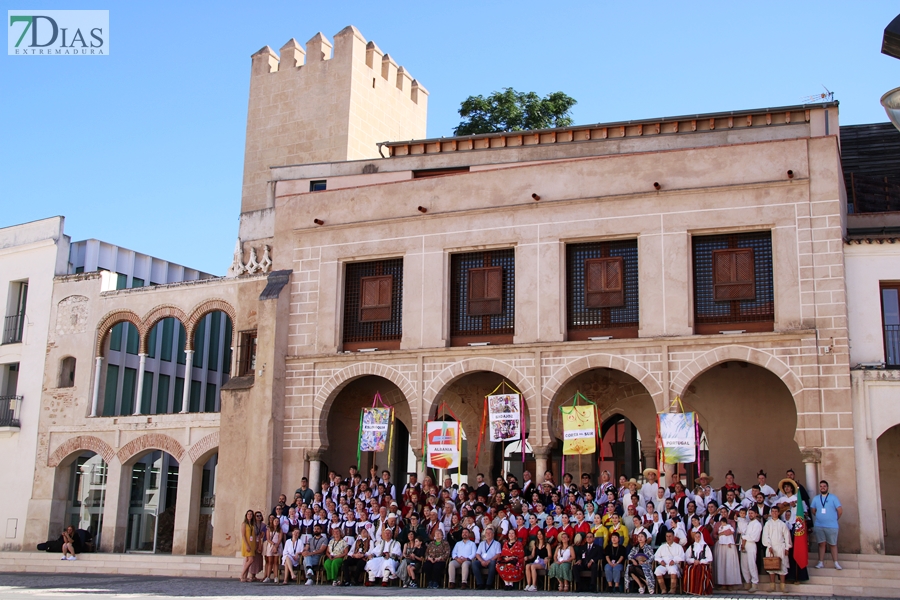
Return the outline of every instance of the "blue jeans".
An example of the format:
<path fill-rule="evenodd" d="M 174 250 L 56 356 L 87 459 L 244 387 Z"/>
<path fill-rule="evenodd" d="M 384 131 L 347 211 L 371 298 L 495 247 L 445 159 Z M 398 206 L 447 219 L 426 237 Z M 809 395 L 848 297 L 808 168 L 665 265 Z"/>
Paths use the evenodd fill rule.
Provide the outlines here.
<path fill-rule="evenodd" d="M 624 568 L 624 565 L 620 563 L 614 565 L 606 564 L 604 568 L 605 576 L 608 583 L 618 585 L 621 579 Z"/>
<path fill-rule="evenodd" d="M 483 567 L 477 559 L 473 559 L 471 565 L 472 570 L 477 586 L 486 585 L 489 587 L 494 584 L 496 573 L 496 559 L 492 559 L 489 563 L 487 567 Z M 485 572 L 487 576 L 486 582 L 485 583 L 484 576 Z"/>

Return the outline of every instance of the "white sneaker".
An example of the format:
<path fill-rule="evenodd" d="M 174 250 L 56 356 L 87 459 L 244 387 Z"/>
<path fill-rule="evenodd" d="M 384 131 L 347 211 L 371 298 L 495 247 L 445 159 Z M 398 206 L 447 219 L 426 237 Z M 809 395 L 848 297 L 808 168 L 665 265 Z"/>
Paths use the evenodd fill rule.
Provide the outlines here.
<path fill-rule="evenodd" d="M 61 560 L 67 560 L 68 558 L 68 557 L 64 555 L 64 556 L 61 557 Z"/>
<path fill-rule="evenodd" d="M 824 566 L 824 562 L 820 561 L 813 567 L 817 569 L 822 569 Z"/>
<path fill-rule="evenodd" d="M 306 585 L 308 586 L 313 585 L 313 581 L 311 578 L 307 578 L 305 584 Z"/>
<path fill-rule="evenodd" d="M 837 562 L 834 562 L 834 568 L 837 570 L 842 570 L 842 566 Z"/>
<path fill-rule="evenodd" d="M 77 560 L 77 557 L 73 555 L 73 556 L 68 557 L 68 559 L 66 560 L 73 561 Z"/>

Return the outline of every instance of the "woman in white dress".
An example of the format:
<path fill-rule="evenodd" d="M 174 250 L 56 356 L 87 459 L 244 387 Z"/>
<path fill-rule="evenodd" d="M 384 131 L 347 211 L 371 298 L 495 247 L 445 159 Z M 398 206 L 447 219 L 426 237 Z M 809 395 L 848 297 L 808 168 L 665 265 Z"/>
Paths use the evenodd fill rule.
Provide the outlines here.
<path fill-rule="evenodd" d="M 716 542 L 714 550 L 714 562 L 716 583 L 729 589 L 733 586 L 740 586 L 742 582 L 740 567 L 740 560 L 735 543 L 736 528 L 734 523 L 728 519 L 728 507 L 722 506 L 719 510 L 719 517 L 714 527 Z"/>

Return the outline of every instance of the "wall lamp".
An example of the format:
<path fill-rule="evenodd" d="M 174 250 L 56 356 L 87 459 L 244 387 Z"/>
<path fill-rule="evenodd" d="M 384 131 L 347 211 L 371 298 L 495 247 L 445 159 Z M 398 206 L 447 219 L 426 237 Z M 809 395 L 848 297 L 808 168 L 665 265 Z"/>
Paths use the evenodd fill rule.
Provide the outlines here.
<path fill-rule="evenodd" d="M 315 220 L 314 218 L 314 223 L 319 226 L 324 225 L 324 221 L 320 219 L 316 218 Z"/>
<path fill-rule="evenodd" d="M 420 212 L 424 214 L 427 213 L 428 209 L 427 208 L 422 206 L 418 206 L 417 209 Z"/>

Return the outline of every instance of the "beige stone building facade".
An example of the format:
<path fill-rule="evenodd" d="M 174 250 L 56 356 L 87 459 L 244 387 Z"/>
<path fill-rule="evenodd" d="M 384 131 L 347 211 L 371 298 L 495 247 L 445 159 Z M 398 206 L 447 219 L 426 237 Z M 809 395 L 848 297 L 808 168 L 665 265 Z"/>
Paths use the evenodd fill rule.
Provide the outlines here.
<path fill-rule="evenodd" d="M 585 460 L 584 470 L 607 468 L 630 477 L 656 462 L 656 413 L 670 410 L 677 399 L 700 416 L 706 469 L 721 483 L 728 469 L 748 489 L 762 468 L 774 484 L 792 467 L 806 485 L 828 478 L 845 505 L 841 549 L 860 551 L 843 249 L 847 209 L 841 165 L 837 104 L 830 103 L 453 138 L 424 139 L 427 91 L 351 26 L 335 36 L 334 52 L 321 34 L 310 40 L 304 53 L 292 39 L 278 54 L 267 47 L 253 55 L 240 236 L 231 278 L 103 293 L 96 275 L 59 277 L 53 293 L 54 319 L 73 293 L 89 298 L 91 327 L 81 334 L 50 334 L 48 365 L 65 352 L 98 367 L 77 372 L 75 388 L 60 393 L 46 374 L 36 471 L 25 539 L 38 542 L 61 525 L 73 458 L 89 451 L 101 456 L 108 469 L 102 543 L 106 550 L 123 551 L 139 532 L 130 474 L 144 457 L 158 451 L 177 463 L 177 500 L 169 513 L 173 553 L 236 554 L 239 523 L 246 508 L 266 509 L 307 476 L 314 482 L 355 462 L 358 413 L 377 393 L 396 410 L 396 450 L 390 466 L 396 482 L 419 470 L 424 422 L 451 411 L 467 434 L 463 475 L 498 472 L 504 464 L 521 471 L 521 459 L 487 443 L 476 458 L 483 398 L 504 380 L 524 395 L 528 441 L 525 465 L 561 477 L 559 408 L 579 391 L 599 405 L 608 453 Z M 145 347 L 156 324 L 166 317 L 182 322 L 188 353 L 198 319 L 217 310 L 232 322 L 231 378 L 221 391 L 221 410 L 92 417 L 111 329 L 117 322 L 132 322 Z M 204 482 L 215 455 L 214 513 L 203 506 Z M 388 456 L 364 457 L 362 468 L 387 465 Z M 271 259 L 270 273 L 257 269 L 260 255 Z M 692 480 L 690 464 L 678 476 Z"/>

